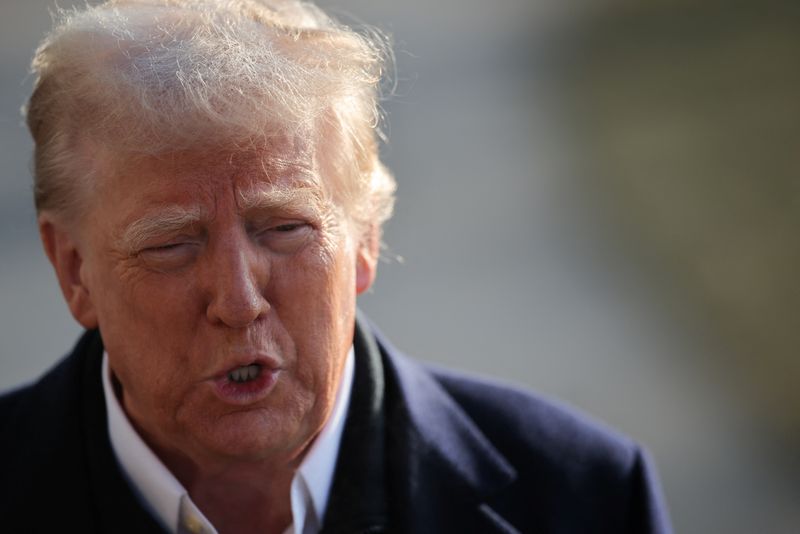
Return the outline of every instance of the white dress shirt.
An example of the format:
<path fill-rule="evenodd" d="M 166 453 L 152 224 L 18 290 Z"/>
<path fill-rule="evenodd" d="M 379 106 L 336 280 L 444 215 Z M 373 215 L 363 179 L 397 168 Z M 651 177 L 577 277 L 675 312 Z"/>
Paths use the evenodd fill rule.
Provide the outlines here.
<path fill-rule="evenodd" d="M 147 445 L 132 426 L 113 390 L 107 354 L 103 354 L 102 377 L 109 433 L 112 448 L 118 461 L 131 484 L 150 508 L 152 513 L 168 531 L 178 534 L 191 533 L 216 534 L 216 530 L 192 501 L 187 491 Z M 354 352 L 352 346 L 349 351 L 331 415 L 304 458 L 292 480 L 290 497 L 293 522 L 284 534 L 317 534 L 322 526 L 351 395 L 354 370 Z"/>

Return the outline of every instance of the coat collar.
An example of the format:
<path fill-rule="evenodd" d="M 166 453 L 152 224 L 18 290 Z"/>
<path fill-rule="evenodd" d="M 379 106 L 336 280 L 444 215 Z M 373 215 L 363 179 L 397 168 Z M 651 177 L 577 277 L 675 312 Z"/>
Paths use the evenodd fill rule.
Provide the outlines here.
<path fill-rule="evenodd" d="M 434 378 L 417 364 L 401 357 L 391 359 L 401 395 L 405 397 L 409 421 L 421 441 L 431 454 L 442 462 L 444 467 L 453 477 L 472 490 L 478 498 L 487 498 L 512 482 L 517 473 L 503 455 L 492 445 L 481 431 Z"/>
<path fill-rule="evenodd" d="M 492 497 L 510 485 L 516 478 L 516 471 L 426 368 L 402 355 L 390 345 L 366 318 L 359 314 L 356 335 L 375 340 L 370 347 L 379 352 L 385 378 L 384 411 L 385 417 L 388 484 L 388 496 L 391 500 L 392 524 L 399 524 L 402 532 L 517 532 L 490 505 Z"/>
<path fill-rule="evenodd" d="M 356 324 L 353 343 L 355 354 L 355 373 L 349 411 L 346 420 L 327 508 L 325 514 L 321 534 L 332 534 L 358 532 L 381 532 L 386 530 L 389 520 L 388 516 L 385 441 L 385 383 L 381 355 L 373 336 L 363 328 L 361 321 Z"/>

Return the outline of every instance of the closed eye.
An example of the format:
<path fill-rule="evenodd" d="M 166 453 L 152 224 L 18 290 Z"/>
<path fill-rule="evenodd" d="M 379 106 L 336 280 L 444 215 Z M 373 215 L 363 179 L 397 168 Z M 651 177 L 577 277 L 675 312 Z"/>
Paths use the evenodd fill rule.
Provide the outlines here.
<path fill-rule="evenodd" d="M 168 244 L 151 247 L 149 247 L 144 251 L 167 251 L 174 250 L 180 247 L 185 245 L 185 243 L 172 243 Z"/>
<path fill-rule="evenodd" d="M 154 253 L 157 254 L 164 254 L 177 253 L 188 249 L 194 245 L 193 243 L 185 242 L 176 242 L 172 243 L 168 243 L 160 245 L 154 245 L 143 249 L 140 254 Z"/>
<path fill-rule="evenodd" d="M 276 221 L 272 224 L 267 224 L 260 232 L 254 232 L 255 237 L 259 243 L 277 253 L 292 253 L 301 249 L 309 240 L 313 234 L 313 225 L 307 221 L 297 220 L 295 221 Z"/>
<path fill-rule="evenodd" d="M 290 232 L 298 229 L 304 226 L 304 223 L 287 223 L 276 226 L 272 228 L 273 231 L 282 232 Z"/>
<path fill-rule="evenodd" d="M 180 242 L 167 243 L 159 245 L 155 245 L 147 247 L 138 252 L 137 256 L 149 267 L 158 271 L 171 271 L 183 268 L 191 263 L 194 259 L 199 250 L 197 243 L 192 242 L 178 241 Z"/>

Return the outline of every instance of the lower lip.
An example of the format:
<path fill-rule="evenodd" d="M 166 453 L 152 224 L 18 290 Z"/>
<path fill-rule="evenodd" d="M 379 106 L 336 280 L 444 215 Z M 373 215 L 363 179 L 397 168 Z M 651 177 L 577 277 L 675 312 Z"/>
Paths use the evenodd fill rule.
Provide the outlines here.
<path fill-rule="evenodd" d="M 215 380 L 214 383 L 216 395 L 223 401 L 230 404 L 239 405 L 247 405 L 261 400 L 269 394 L 276 384 L 280 370 L 270 370 L 262 368 L 259 375 L 255 379 L 244 382 L 238 382 L 231 380 L 226 376 Z"/>

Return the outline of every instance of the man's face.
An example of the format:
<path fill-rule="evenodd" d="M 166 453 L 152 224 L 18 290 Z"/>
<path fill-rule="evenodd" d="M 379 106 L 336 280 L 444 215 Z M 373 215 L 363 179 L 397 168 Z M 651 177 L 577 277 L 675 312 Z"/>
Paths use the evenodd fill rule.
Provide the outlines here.
<path fill-rule="evenodd" d="M 254 155 L 224 154 L 213 156 L 188 153 L 149 159 L 97 178 L 92 206 L 77 237 L 81 278 L 102 335 L 113 372 L 122 386 L 124 408 L 138 429 L 164 454 L 186 454 L 191 458 L 296 459 L 320 429 L 331 410 L 346 354 L 352 341 L 356 293 L 365 290 L 375 264 L 365 260 L 358 236 L 346 218 L 325 193 L 326 168 L 312 152 L 285 142 Z"/>

